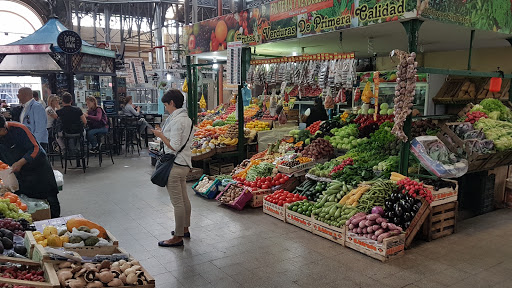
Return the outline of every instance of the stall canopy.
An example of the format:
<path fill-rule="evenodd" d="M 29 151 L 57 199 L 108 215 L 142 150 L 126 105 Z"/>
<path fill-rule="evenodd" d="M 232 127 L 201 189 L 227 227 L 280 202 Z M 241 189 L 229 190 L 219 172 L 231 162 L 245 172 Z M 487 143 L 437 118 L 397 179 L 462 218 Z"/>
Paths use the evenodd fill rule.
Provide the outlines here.
<path fill-rule="evenodd" d="M 74 54 L 73 58 L 67 57 L 65 51 L 59 46 L 58 37 L 62 32 L 68 30 L 58 19 L 52 18 L 46 24 L 29 36 L 7 45 L 0 46 L 0 75 L 39 75 L 47 73 L 64 72 L 69 72 L 76 71 L 80 66 L 81 59 L 85 58 L 83 54 L 98 56 L 102 58 L 111 58 L 103 62 L 107 63 L 106 74 L 113 73 L 113 63 L 112 58 L 115 58 L 115 52 L 97 48 L 79 38 L 81 42 L 81 48 L 78 53 Z M 67 61 L 71 61 L 73 65 L 69 66 Z"/>

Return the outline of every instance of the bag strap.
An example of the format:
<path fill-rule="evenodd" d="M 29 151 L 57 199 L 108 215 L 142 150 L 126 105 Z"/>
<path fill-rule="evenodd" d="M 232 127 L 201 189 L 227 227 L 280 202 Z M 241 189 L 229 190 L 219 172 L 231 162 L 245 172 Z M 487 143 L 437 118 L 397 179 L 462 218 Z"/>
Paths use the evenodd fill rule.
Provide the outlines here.
<path fill-rule="evenodd" d="M 193 124 L 192 122 L 189 135 L 185 143 L 181 148 L 176 154 L 176 155 L 182 152 L 187 144 L 190 138 L 192 130 L 193 130 Z"/>

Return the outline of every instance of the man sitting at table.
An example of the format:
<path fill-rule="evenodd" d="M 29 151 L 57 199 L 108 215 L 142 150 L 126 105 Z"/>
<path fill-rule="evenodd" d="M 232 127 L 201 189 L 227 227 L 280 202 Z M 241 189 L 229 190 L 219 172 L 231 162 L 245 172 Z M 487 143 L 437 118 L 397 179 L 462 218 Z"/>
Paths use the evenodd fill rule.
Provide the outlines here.
<path fill-rule="evenodd" d="M 139 117 L 142 115 L 140 111 L 140 106 L 135 107 L 133 103 L 132 96 L 127 96 L 125 99 L 124 103 L 125 103 L 123 108 L 122 111 L 125 116 L 132 117 Z M 139 129 L 139 133 L 142 134 L 145 130 L 147 128 L 150 130 L 154 128 L 143 118 L 140 118 L 138 123 Z"/>
<path fill-rule="evenodd" d="M 63 134 L 84 134 L 84 128 L 87 122 L 86 118 L 81 109 L 77 107 L 72 106 L 72 95 L 65 91 L 62 95 L 62 99 L 63 107 L 55 112 L 59 116 L 58 120 L 61 124 Z M 63 136 L 62 133 L 58 133 L 60 137 Z"/>

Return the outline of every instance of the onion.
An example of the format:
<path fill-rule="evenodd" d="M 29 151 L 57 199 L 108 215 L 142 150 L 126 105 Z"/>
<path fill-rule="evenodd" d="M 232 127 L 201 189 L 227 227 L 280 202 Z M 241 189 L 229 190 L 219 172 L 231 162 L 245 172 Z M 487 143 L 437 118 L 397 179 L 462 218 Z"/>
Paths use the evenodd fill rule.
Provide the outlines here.
<path fill-rule="evenodd" d="M 382 216 L 384 215 L 384 209 L 380 206 L 376 206 L 372 208 L 371 213 L 374 214 L 378 214 Z"/>

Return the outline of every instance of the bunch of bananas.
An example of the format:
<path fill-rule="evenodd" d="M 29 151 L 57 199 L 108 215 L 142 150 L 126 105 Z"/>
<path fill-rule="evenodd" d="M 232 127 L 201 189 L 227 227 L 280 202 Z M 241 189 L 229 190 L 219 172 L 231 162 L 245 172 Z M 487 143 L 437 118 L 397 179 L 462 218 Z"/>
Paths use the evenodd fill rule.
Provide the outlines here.
<path fill-rule="evenodd" d="M 210 143 L 212 143 L 212 141 L 216 141 L 213 143 L 217 145 L 223 144 L 227 146 L 233 146 L 237 144 L 238 142 L 238 138 L 232 138 L 221 136 L 218 137 L 220 138 L 212 140 Z"/>

